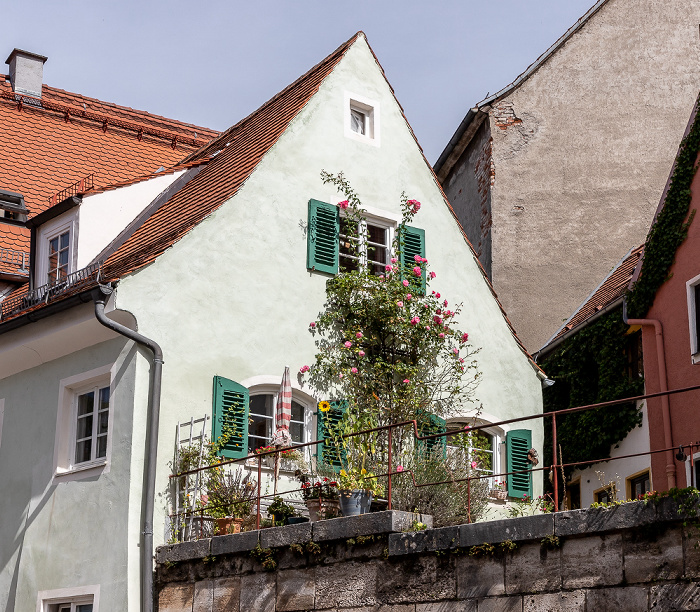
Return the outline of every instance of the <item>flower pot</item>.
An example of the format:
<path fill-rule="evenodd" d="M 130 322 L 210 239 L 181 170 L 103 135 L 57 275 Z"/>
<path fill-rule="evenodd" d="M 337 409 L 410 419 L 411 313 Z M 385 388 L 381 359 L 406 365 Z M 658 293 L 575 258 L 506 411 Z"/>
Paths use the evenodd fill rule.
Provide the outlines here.
<path fill-rule="evenodd" d="M 309 522 L 309 518 L 300 516 L 291 516 L 286 519 L 285 523 L 288 525 L 298 524 L 302 523 Z"/>
<path fill-rule="evenodd" d="M 240 533 L 242 524 L 243 524 L 244 520 L 243 518 L 224 517 L 216 519 L 217 525 L 217 535 L 233 534 Z"/>
<path fill-rule="evenodd" d="M 349 490 L 345 489 L 339 491 L 339 498 L 341 514 L 345 517 L 350 516 L 354 516 L 369 513 L 372 500 L 372 492 L 364 489 L 354 490 Z"/>
<path fill-rule="evenodd" d="M 489 497 L 501 501 L 505 501 L 507 498 L 507 491 L 499 489 L 493 489 L 489 491 Z"/>
<path fill-rule="evenodd" d="M 336 499 L 322 499 L 320 503 L 318 498 L 313 498 L 305 500 L 306 505 L 309 512 L 309 517 L 312 522 L 329 518 L 333 518 L 339 516 L 339 501 Z"/>

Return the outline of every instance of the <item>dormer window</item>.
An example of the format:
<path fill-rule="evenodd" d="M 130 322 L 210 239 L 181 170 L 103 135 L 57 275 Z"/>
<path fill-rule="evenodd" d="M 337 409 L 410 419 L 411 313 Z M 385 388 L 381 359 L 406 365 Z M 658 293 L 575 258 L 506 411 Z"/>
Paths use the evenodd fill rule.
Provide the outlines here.
<path fill-rule="evenodd" d="M 35 265 L 35 280 L 34 287 L 40 287 L 47 284 L 51 286 L 65 281 L 71 273 L 76 271 L 77 247 L 77 228 L 75 208 L 39 226 L 37 231 Z"/>
<path fill-rule="evenodd" d="M 5 190 L 0 190 L 0 222 L 4 222 L 14 224 L 24 224 L 27 219 L 27 211 L 22 194 L 17 193 Z"/>
<path fill-rule="evenodd" d="M 70 247 L 70 231 L 66 230 L 48 240 L 48 282 L 53 283 L 66 278 L 68 274 Z"/>

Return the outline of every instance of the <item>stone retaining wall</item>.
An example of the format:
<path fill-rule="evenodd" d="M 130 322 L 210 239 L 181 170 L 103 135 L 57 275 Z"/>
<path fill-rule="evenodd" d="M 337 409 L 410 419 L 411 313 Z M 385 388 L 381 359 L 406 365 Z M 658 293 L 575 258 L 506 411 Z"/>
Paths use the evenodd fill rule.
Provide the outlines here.
<path fill-rule="evenodd" d="M 697 509 L 680 514 L 675 501 L 667 498 L 656 504 L 631 503 L 613 508 L 575 511 L 405 533 L 415 520 L 430 523 L 429 517 L 393 511 L 263 530 L 164 547 L 156 551 L 158 612 L 282 612 L 343 610 L 361 612 L 519 612 L 552 611 L 580 612 L 664 610 L 700 610 L 700 532 Z"/>

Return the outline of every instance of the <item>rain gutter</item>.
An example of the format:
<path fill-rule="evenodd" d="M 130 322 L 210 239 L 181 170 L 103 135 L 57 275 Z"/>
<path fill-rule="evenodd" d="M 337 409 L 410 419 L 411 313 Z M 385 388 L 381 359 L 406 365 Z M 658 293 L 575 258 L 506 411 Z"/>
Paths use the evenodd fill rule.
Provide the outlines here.
<path fill-rule="evenodd" d="M 99 323 L 106 327 L 148 349 L 153 353 L 153 364 L 147 418 L 147 431 L 144 467 L 144 486 L 142 498 L 142 515 L 143 525 L 142 540 L 140 544 L 141 552 L 141 612 L 152 612 L 154 604 L 153 577 L 153 524 L 155 489 L 158 433 L 161 391 L 163 356 L 160 346 L 154 341 L 108 318 L 105 314 L 105 303 L 113 292 L 113 288 L 108 285 L 101 285 L 91 293 L 95 308 L 95 316 Z"/>

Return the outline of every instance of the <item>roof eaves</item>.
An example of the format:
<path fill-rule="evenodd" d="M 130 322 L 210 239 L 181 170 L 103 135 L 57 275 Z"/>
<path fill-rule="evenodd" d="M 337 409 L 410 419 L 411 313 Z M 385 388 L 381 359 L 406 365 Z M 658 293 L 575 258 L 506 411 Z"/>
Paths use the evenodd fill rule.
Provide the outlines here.
<path fill-rule="evenodd" d="M 476 114 L 477 111 L 510 93 L 518 87 L 532 75 L 562 46 L 579 30 L 585 25 L 590 18 L 602 8 L 609 0 L 598 0 L 586 13 L 543 53 L 523 72 L 512 82 L 501 90 L 477 103 L 474 108 L 470 109 L 436 162 L 435 167 L 436 173 L 441 176 L 449 173 L 452 167 L 443 168 L 451 153 L 451 149 L 459 143 L 467 129 L 468 125 Z"/>

